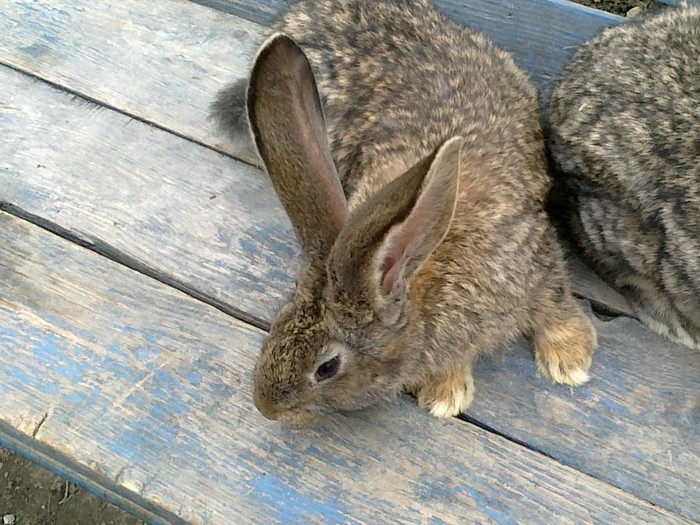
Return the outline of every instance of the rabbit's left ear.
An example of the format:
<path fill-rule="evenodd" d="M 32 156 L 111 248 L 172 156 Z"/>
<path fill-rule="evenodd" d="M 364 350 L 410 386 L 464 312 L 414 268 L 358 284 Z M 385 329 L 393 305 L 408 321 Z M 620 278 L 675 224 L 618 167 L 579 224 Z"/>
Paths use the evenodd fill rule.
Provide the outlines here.
<path fill-rule="evenodd" d="M 336 238 L 346 222 L 348 214 L 346 199 L 331 154 L 322 106 L 311 66 L 302 49 L 288 36 L 278 33 L 268 39 L 261 47 L 253 65 L 247 95 L 247 109 L 253 136 L 258 150 L 277 193 L 288 215 L 307 258 L 325 261 Z"/>
<path fill-rule="evenodd" d="M 454 214 L 458 190 L 460 156 L 462 137 L 453 137 L 442 144 L 431 154 L 405 173 L 386 186 L 354 212 L 333 249 L 328 266 L 330 281 L 334 295 L 346 295 L 344 299 L 356 304 L 374 304 L 375 313 L 388 320 L 395 316 L 383 308 L 402 303 L 407 293 L 407 282 L 424 264 L 446 235 Z"/>

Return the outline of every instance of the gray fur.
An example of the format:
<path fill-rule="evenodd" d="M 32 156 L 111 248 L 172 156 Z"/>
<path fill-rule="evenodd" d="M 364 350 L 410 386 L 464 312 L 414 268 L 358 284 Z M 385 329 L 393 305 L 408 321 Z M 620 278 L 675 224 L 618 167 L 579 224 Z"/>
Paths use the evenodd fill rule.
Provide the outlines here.
<path fill-rule="evenodd" d="M 700 6 L 666 10 L 605 31 L 582 48 L 565 69 L 554 90 L 548 112 L 549 144 L 552 156 L 563 176 L 570 198 L 573 234 L 585 257 L 604 278 L 630 300 L 640 318 L 652 329 L 686 345 L 697 347 L 700 343 Z"/>

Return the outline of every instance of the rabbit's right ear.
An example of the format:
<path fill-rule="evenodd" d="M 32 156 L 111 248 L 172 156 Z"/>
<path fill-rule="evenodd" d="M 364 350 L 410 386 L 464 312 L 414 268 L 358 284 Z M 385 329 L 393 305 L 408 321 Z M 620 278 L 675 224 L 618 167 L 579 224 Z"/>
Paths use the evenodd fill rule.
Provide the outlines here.
<path fill-rule="evenodd" d="M 309 61 L 299 46 L 288 36 L 278 33 L 266 41 L 259 51 L 252 69 L 247 95 L 247 109 L 253 135 L 259 152 L 278 195 L 290 219 L 306 256 L 316 258 L 325 258 L 347 220 L 348 213 L 346 199 L 331 155 L 323 112 L 313 73 Z"/>
<path fill-rule="evenodd" d="M 428 259 L 444 238 L 450 228 L 455 210 L 458 194 L 462 137 L 455 136 L 442 144 L 401 176 L 393 180 L 361 205 L 351 217 L 332 250 L 328 263 L 329 287 L 326 298 L 339 316 L 345 317 L 344 321 L 365 324 L 376 316 L 389 325 L 397 321 L 408 299 L 409 280 L 421 270 Z"/>

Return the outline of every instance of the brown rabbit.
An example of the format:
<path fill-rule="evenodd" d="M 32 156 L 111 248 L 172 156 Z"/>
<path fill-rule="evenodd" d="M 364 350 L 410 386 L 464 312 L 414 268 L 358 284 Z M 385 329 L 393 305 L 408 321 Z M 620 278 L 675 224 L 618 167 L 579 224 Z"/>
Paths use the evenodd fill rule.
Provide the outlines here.
<path fill-rule="evenodd" d="M 669 9 L 607 30 L 583 47 L 566 67 L 554 90 L 548 110 L 550 152 L 562 173 L 563 184 L 568 190 L 574 237 L 585 257 L 603 277 L 629 299 L 638 317 L 654 330 L 688 346 L 700 348 L 700 7 L 685 6 L 678 9 Z"/>
<path fill-rule="evenodd" d="M 409 389 L 436 416 L 453 416 L 468 408 L 473 398 L 472 364 L 478 355 L 488 353 L 523 334 L 533 339 L 538 368 L 557 382 L 574 385 L 585 382 L 596 340 L 594 329 L 571 295 L 560 246 L 542 208 L 550 186 L 534 88 L 508 55 L 479 34 L 465 29 L 438 13 L 427 1 L 382 1 L 336 0 L 297 3 L 274 27 L 274 32 L 257 53 L 247 90 L 241 81 L 223 91 L 214 106 L 216 115 L 232 135 L 241 136 L 244 101 L 258 151 L 302 245 L 304 260 L 294 298 L 276 317 L 255 369 L 254 403 L 266 417 L 299 426 L 328 411 L 357 409 Z"/>

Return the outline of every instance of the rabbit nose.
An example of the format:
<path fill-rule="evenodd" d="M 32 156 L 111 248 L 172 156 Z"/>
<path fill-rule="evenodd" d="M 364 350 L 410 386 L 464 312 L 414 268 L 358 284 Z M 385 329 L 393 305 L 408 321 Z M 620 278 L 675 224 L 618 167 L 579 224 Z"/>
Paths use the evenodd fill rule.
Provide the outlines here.
<path fill-rule="evenodd" d="M 267 402 L 258 392 L 254 392 L 254 403 L 259 412 L 266 418 L 270 420 L 277 420 L 279 416 L 279 412 L 277 408 L 272 404 Z"/>

